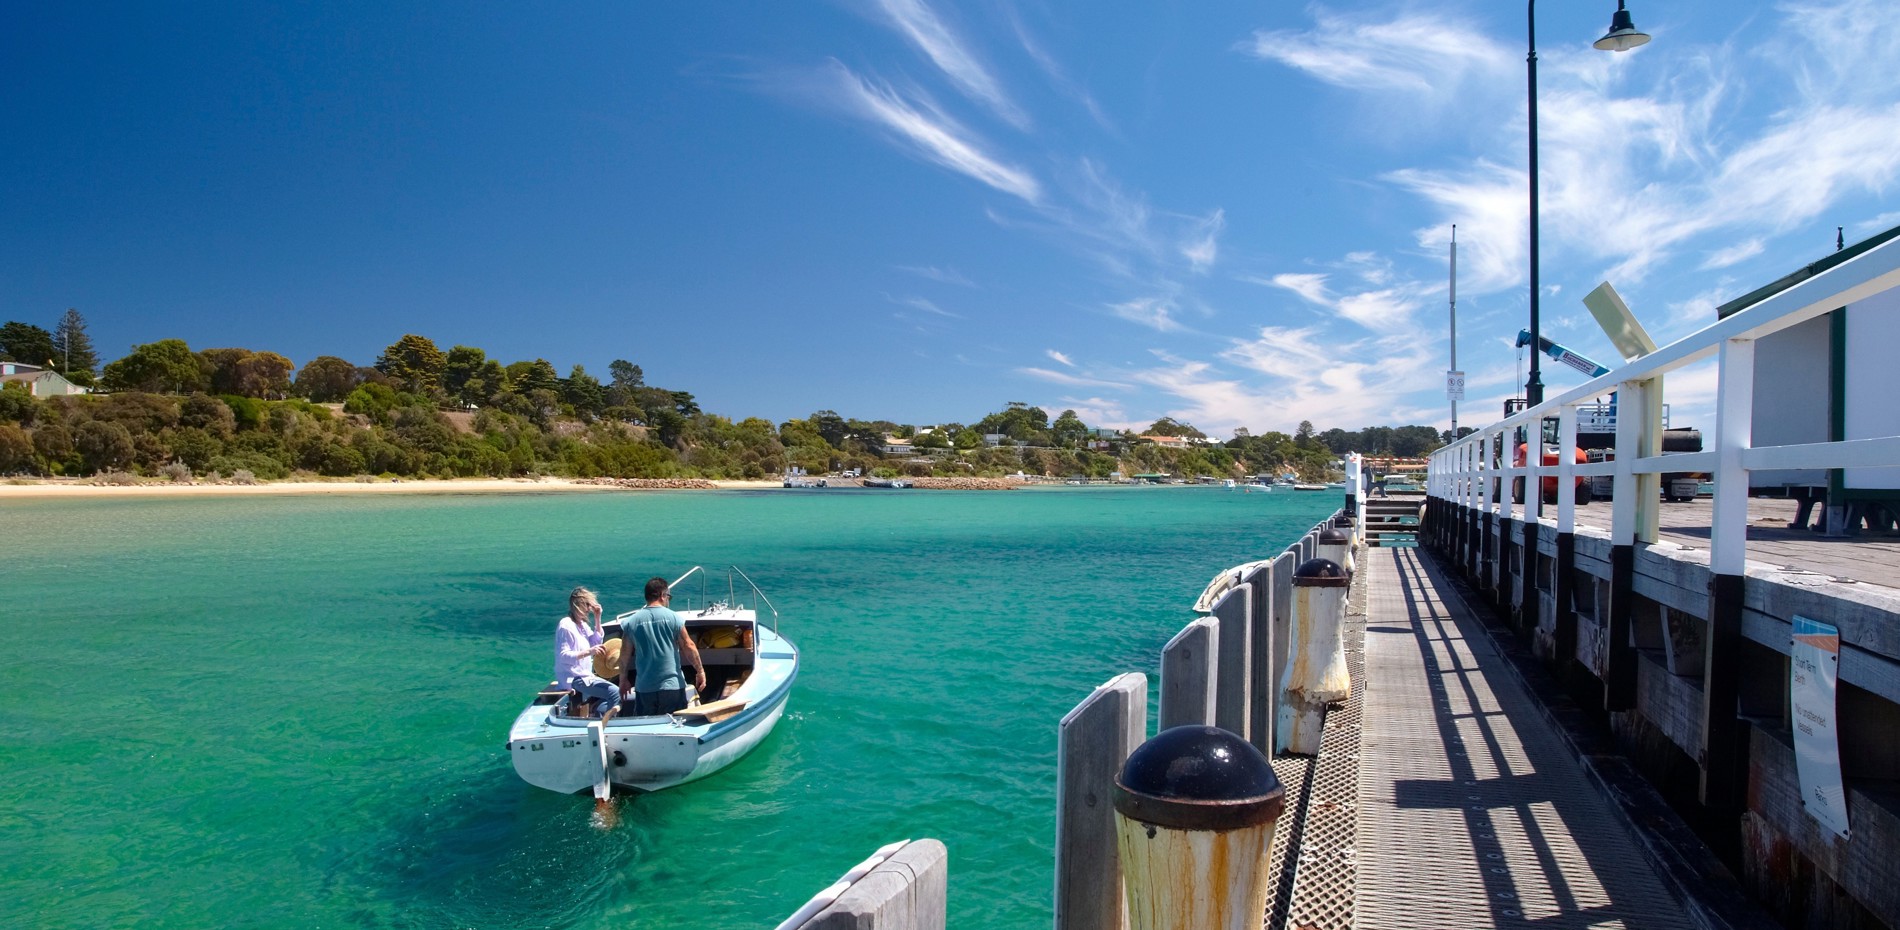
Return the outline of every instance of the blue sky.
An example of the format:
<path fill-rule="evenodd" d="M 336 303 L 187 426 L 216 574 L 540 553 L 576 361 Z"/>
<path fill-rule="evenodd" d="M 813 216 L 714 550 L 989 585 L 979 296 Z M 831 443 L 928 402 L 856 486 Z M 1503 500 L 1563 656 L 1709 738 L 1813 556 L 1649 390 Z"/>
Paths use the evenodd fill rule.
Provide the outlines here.
<path fill-rule="evenodd" d="M 859 0 L 841 2 L 682 4 L 14 4 L 0 33 L 0 317 L 48 325 L 76 306 L 106 359 L 157 338 L 369 361 L 405 332 L 603 375 L 614 357 L 642 364 L 651 383 L 694 392 L 708 411 L 781 420 L 821 409 L 917 424 L 972 419 L 1016 399 L 1119 428 L 1173 415 L 1211 432 L 1447 422 L 1447 238 L 1459 225 L 1459 361 L 1471 380 L 1461 423 L 1491 418 L 1522 376 L 1513 336 L 1527 323 L 1524 6 L 1513 3 L 964 3 Z M 1572 0 L 1538 10 L 1546 334 L 1604 362 L 1616 357 L 1578 299 L 1607 278 L 1661 342 L 1713 322 L 1713 306 L 1826 254 L 1840 225 L 1852 241 L 1900 222 L 1900 3 L 1635 2 L 1630 10 L 1653 43 L 1623 55 L 1594 51 L 1615 3 Z M 1678 425 L 1692 425 L 1714 393 L 1706 370 L 1670 381 Z M 1567 368 L 1545 366 L 1553 390 L 1577 383 Z"/>

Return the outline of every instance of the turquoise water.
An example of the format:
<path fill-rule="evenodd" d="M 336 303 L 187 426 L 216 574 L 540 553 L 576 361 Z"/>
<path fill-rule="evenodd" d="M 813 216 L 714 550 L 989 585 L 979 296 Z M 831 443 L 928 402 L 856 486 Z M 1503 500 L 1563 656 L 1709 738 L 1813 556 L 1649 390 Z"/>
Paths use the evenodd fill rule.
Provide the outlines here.
<path fill-rule="evenodd" d="M 1245 494 L 1212 489 L 1067 489 L 1008 492 L 733 492 L 197 498 L 0 504 L 9 539 L 0 574 L 0 927 L 769 927 L 878 846 L 900 837 L 939 837 L 950 851 L 952 926 L 1041 929 L 1051 922 L 1056 721 L 1095 685 L 1124 670 L 1148 670 L 1214 571 L 1277 552 L 1338 504 L 1333 495 Z M 769 740 L 727 771 L 684 788 L 623 800 L 617 829 L 590 828 L 591 801 L 532 789 L 514 777 L 503 745 L 508 724 L 551 670 L 552 627 L 573 584 L 597 587 L 609 612 L 634 608 L 646 577 L 676 576 L 694 564 L 743 566 L 776 603 L 805 661 L 786 716 Z"/>

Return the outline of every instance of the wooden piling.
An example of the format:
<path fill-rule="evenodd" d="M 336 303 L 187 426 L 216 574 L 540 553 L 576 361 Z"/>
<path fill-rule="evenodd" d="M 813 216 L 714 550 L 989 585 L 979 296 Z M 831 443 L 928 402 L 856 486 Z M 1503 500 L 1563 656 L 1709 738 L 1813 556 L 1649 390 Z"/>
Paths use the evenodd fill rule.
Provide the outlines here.
<path fill-rule="evenodd" d="M 1218 622 L 1214 617 L 1203 617 L 1188 624 L 1164 646 L 1161 654 L 1158 728 L 1163 729 L 1183 725 L 1215 725 L 1217 661 L 1219 652 L 1220 632 Z"/>
<path fill-rule="evenodd" d="M 1219 626 L 1215 719 L 1214 724 L 1245 739 L 1248 737 L 1253 654 L 1251 638 L 1252 614 L 1252 590 L 1244 585 L 1230 590 L 1214 605 L 1212 613 Z"/>
<path fill-rule="evenodd" d="M 1055 930 L 1116 930 L 1126 925 L 1112 792 L 1114 779 L 1122 763 L 1145 738 L 1148 681 L 1140 673 L 1125 673 L 1103 684 L 1061 719 L 1058 732 L 1057 825 L 1055 895 Z"/>
<path fill-rule="evenodd" d="M 1251 637 L 1253 648 L 1248 739 L 1255 748 L 1270 756 L 1274 749 L 1274 730 L 1277 722 L 1278 684 L 1285 655 L 1284 623 L 1276 621 L 1275 606 L 1278 601 L 1275 583 L 1290 584 L 1290 567 L 1283 571 L 1278 568 L 1283 562 L 1290 565 L 1291 557 L 1283 555 L 1272 563 L 1258 566 L 1242 580 L 1250 587 L 1253 610 Z"/>

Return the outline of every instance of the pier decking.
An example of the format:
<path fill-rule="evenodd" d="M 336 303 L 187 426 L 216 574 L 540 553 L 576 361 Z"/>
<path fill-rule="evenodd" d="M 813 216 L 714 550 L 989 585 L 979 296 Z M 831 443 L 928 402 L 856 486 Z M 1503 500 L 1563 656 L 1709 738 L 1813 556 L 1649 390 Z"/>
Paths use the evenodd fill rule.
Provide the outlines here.
<path fill-rule="evenodd" d="M 1419 549 L 1366 549 L 1361 565 L 1369 590 L 1365 640 L 1365 686 L 1358 786 L 1356 928 L 1526 927 L 1692 927 L 1611 808 L 1508 670 L 1467 606 Z"/>

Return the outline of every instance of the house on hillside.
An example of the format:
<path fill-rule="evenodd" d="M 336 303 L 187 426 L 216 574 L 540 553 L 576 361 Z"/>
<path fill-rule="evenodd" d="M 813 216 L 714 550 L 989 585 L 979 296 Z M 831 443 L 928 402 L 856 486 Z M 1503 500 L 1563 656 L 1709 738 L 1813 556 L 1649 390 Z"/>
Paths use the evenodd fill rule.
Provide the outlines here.
<path fill-rule="evenodd" d="M 31 395 L 37 397 L 72 395 L 89 393 L 87 388 L 73 383 L 59 373 L 39 366 L 19 362 L 5 361 L 0 363 L 0 385 L 17 382 L 24 384 Z"/>
<path fill-rule="evenodd" d="M 913 455 L 915 450 L 912 440 L 886 435 L 880 447 L 881 453 L 886 456 L 900 457 L 907 457 Z"/>

